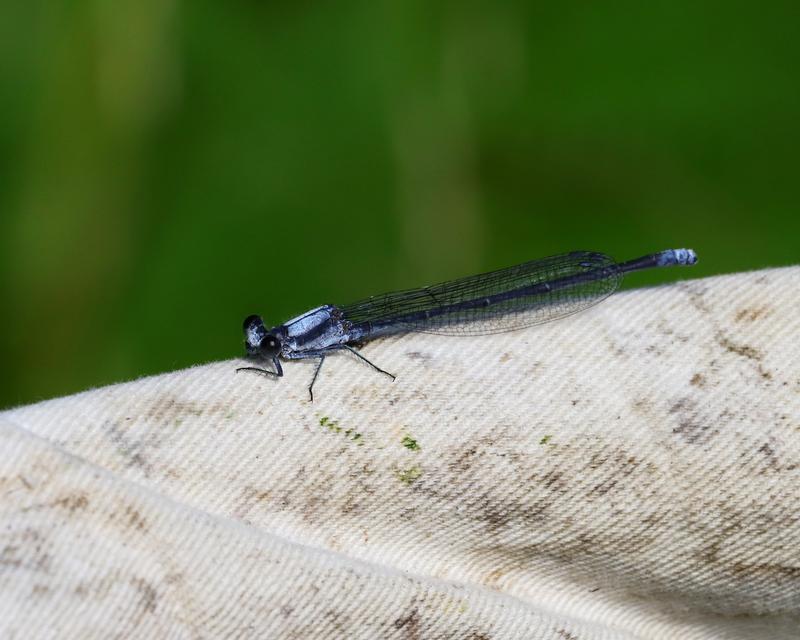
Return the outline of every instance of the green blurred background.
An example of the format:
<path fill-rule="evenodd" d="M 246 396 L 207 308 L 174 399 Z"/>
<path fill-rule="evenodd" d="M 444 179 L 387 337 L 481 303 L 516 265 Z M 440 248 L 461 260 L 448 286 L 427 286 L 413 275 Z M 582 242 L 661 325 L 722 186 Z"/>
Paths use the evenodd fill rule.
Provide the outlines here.
<path fill-rule="evenodd" d="M 385 1 L 296 2 L 136 0 L 31 3 L 13 0 L 0 8 L 0 286 L 2 295 L 0 408 L 116 381 L 241 354 L 241 319 L 255 311 L 274 324 L 321 302 L 345 302 L 384 290 L 424 284 L 578 248 L 602 250 L 622 259 L 668 247 L 693 246 L 702 258 L 696 269 L 636 275 L 628 287 L 798 262 L 798 144 L 800 140 L 799 3 L 655 2 L 578 3 Z"/>

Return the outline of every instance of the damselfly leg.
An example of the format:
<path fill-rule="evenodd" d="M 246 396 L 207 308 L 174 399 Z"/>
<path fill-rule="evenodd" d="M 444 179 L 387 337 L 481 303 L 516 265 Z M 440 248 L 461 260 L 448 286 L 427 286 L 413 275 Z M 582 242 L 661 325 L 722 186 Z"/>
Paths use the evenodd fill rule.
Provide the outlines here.
<path fill-rule="evenodd" d="M 326 349 L 313 351 L 289 353 L 288 358 L 293 359 L 309 359 L 318 358 L 319 360 L 310 384 L 308 388 L 311 403 L 313 400 L 313 387 L 318 377 L 321 368 L 326 356 L 332 351 L 343 350 L 348 351 L 366 363 L 376 371 L 389 377 L 394 381 L 397 377 L 382 369 L 373 363 L 354 349 L 348 345 L 335 345 Z"/>
<path fill-rule="evenodd" d="M 272 361 L 277 371 L 271 371 L 263 368 L 250 366 L 246 367 L 240 367 L 236 369 L 236 372 L 243 371 L 252 371 L 257 372 L 263 374 L 267 376 L 282 377 L 284 375 L 281 364 L 277 357 L 272 359 Z"/>

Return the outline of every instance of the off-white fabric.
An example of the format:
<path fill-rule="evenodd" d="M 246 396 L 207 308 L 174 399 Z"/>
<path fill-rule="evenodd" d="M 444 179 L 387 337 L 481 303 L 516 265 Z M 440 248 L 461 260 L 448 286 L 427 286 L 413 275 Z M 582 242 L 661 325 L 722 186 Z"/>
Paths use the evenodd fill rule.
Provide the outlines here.
<path fill-rule="evenodd" d="M 513 639 L 800 638 L 800 267 L 726 276 L 619 294 L 586 312 L 561 321 L 509 334 L 469 338 L 416 334 L 369 343 L 362 353 L 398 377 L 394 383 L 347 354 L 328 357 L 309 404 L 307 390 L 313 363 L 287 363 L 283 380 L 233 371 L 242 361 L 219 362 L 0 413 L 0 638 L 176 638 Z"/>

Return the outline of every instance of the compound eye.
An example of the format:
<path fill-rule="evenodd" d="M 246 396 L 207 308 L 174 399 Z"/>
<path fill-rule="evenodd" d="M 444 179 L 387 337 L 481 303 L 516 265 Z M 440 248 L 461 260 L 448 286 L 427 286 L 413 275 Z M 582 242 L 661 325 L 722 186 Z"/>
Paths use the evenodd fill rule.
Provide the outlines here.
<path fill-rule="evenodd" d="M 258 328 L 263 326 L 263 321 L 261 317 L 257 315 L 250 315 L 244 320 L 243 325 L 243 330 L 246 334 L 249 330 Z"/>
<path fill-rule="evenodd" d="M 273 334 L 268 333 L 261 342 L 260 348 L 263 355 L 270 356 L 276 355 L 280 352 L 282 345 L 281 341 Z"/>

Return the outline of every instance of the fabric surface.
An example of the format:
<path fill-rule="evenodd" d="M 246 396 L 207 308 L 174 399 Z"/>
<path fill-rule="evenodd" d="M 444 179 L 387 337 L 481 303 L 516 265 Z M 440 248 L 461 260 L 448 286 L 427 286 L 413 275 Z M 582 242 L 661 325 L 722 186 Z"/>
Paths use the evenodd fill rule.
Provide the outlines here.
<path fill-rule="evenodd" d="M 800 370 L 797 341 L 800 330 L 800 267 L 713 278 L 618 294 L 601 305 L 561 321 L 509 334 L 458 338 L 419 334 L 371 342 L 361 352 L 398 377 L 394 383 L 346 353 L 327 358 L 310 404 L 307 391 L 314 364 L 289 362 L 280 381 L 234 370 L 241 360 L 209 364 L 0 413 L 0 638 L 286 638 L 509 639 L 800 638 Z"/>

